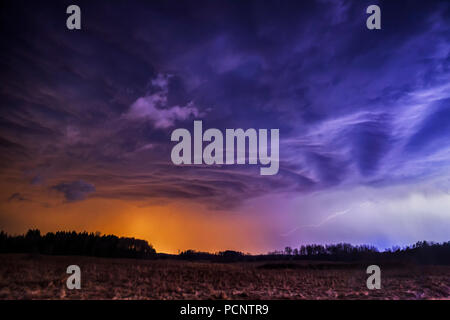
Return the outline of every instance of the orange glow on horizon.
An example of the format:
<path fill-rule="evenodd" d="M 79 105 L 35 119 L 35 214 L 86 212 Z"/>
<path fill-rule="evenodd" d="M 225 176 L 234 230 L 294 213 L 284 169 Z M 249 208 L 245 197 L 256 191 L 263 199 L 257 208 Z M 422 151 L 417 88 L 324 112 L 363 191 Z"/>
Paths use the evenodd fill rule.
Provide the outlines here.
<path fill-rule="evenodd" d="M 93 232 L 99 231 L 103 234 L 113 234 L 119 236 L 133 237 L 146 240 L 153 245 L 157 252 L 175 253 L 189 249 L 201 251 L 215 252 L 229 249 L 246 252 L 257 253 L 267 252 L 269 244 L 264 235 L 264 228 L 261 224 L 246 216 L 227 212 L 209 212 L 200 206 L 175 203 L 164 205 L 143 206 L 124 200 L 113 200 L 94 198 L 82 201 L 70 203 L 61 203 L 49 206 L 45 206 L 40 203 L 28 201 L 9 203 L 2 203 L 0 207 L 0 229 L 11 234 L 21 234 L 32 228 L 40 229 L 42 233 L 69 230 Z"/>

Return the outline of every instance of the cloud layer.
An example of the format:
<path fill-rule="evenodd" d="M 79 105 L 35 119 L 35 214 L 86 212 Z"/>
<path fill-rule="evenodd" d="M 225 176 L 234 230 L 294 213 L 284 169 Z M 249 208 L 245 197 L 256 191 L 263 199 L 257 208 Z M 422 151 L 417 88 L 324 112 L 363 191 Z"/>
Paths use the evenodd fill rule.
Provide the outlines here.
<path fill-rule="evenodd" d="M 81 1 L 84 30 L 72 32 L 57 24 L 65 10 L 63 3 L 42 5 L 8 1 L 2 13 L 0 61 L 1 65 L 0 160 L 4 181 L 27 181 L 34 192 L 58 191 L 68 203 L 89 198 L 120 199 L 145 205 L 149 203 L 188 202 L 202 205 L 216 214 L 225 209 L 241 213 L 246 202 L 255 198 L 262 203 L 267 195 L 288 195 L 293 202 L 311 194 L 328 194 L 340 189 L 365 187 L 380 190 L 389 198 L 390 187 L 401 186 L 413 193 L 425 182 L 438 180 L 437 185 L 445 185 L 449 176 L 450 156 L 450 7 L 448 1 L 407 2 L 377 1 L 382 10 L 382 30 L 370 31 L 365 27 L 365 8 L 374 1 L 246 1 L 238 4 L 222 1 L 117 2 L 113 5 Z M 280 171 L 275 177 L 261 177 L 253 166 L 175 166 L 170 162 L 171 130 L 181 127 L 192 129 L 193 119 L 202 119 L 205 128 L 280 128 Z M 19 202 L 24 191 L 5 191 L 8 202 Z M 317 213 L 306 210 L 297 214 L 308 220 Z M 286 222 L 274 213 L 273 221 Z M 350 192 L 342 197 L 352 200 Z"/>

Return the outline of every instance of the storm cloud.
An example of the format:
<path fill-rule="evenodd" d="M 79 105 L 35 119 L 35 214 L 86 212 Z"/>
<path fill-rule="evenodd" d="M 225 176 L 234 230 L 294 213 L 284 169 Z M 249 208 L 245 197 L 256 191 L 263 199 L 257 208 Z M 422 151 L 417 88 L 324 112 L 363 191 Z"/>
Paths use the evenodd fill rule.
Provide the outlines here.
<path fill-rule="evenodd" d="M 114 1 L 78 1 L 83 13 L 82 30 L 72 32 L 65 28 L 65 4 L 61 2 L 44 5 L 7 0 L 1 13 L 1 81 L 0 140 L 2 175 L 19 180 L 33 178 L 33 192 L 53 190 L 62 195 L 67 202 L 81 201 L 90 197 L 135 201 L 144 204 L 150 201 L 189 201 L 213 209 L 237 210 L 250 200 L 276 194 L 297 198 L 311 194 L 333 192 L 340 188 L 388 188 L 401 185 L 413 190 L 415 185 L 441 177 L 448 177 L 450 161 L 450 7 L 448 1 L 182 1 Z M 176 128 L 192 128 L 193 120 L 202 120 L 205 128 L 280 128 L 280 171 L 275 177 L 262 177 L 250 166 L 174 166 L 170 160 L 170 133 Z M 382 30 L 369 30 L 365 27 L 367 6 L 378 3 L 382 11 Z M 304 211 L 303 215 L 310 217 L 316 213 Z"/>
<path fill-rule="evenodd" d="M 80 181 L 62 182 L 52 187 L 52 189 L 62 193 L 67 201 L 76 201 L 83 200 L 91 193 L 95 191 L 95 186 L 85 181 L 79 180 Z"/>

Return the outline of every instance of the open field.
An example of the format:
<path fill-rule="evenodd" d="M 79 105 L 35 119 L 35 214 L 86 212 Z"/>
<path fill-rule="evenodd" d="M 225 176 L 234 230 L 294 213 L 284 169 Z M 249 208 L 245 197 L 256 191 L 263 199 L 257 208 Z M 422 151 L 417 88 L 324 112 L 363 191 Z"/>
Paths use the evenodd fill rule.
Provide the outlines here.
<path fill-rule="evenodd" d="M 297 262 L 288 264 L 272 263 L 219 263 L 160 260 L 153 261 L 145 260 L 95 258 L 71 256 L 32 256 L 21 254 L 1 254 L 0 259 L 0 299 L 450 299 L 450 266 L 432 266 L 384 267 L 380 263 L 382 289 L 370 291 L 366 287 L 366 276 L 364 266 L 308 262 Z M 72 264 L 79 265 L 82 273 L 80 290 L 68 290 L 65 283 L 68 276 L 65 269 Z"/>

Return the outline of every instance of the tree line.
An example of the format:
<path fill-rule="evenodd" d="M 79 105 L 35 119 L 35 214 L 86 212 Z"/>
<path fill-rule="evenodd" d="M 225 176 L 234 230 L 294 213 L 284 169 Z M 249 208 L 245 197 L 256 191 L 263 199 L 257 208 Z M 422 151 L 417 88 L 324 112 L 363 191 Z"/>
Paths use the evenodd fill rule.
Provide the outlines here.
<path fill-rule="evenodd" d="M 285 259 L 302 260 L 348 261 L 350 262 L 357 261 L 371 261 L 369 260 L 388 261 L 413 262 L 423 264 L 450 264 L 450 241 L 441 243 L 425 241 L 418 241 L 415 244 L 401 248 L 397 246 L 380 252 L 375 246 L 367 245 L 352 245 L 348 243 L 343 243 L 327 245 L 314 244 L 310 245 L 303 245 L 298 248 L 285 247 L 284 251 L 275 251 L 267 254 L 273 256 L 279 256 Z"/>
<path fill-rule="evenodd" d="M 78 233 L 74 231 L 69 232 L 61 231 L 54 233 L 50 232 L 42 236 L 39 230 L 29 230 L 25 235 L 11 236 L 2 231 L 0 233 L 0 253 L 32 253 L 52 255 L 78 255 L 102 257 L 123 258 L 152 258 L 156 257 L 156 251 L 147 241 L 133 238 L 123 237 L 118 237 L 114 235 L 105 235 L 84 232 Z"/>
<path fill-rule="evenodd" d="M 282 250 L 256 255 L 230 250 L 213 253 L 190 250 L 180 252 L 176 255 L 172 254 L 157 253 L 155 249 L 147 241 L 128 237 L 118 237 L 114 235 L 104 235 L 84 232 L 78 233 L 74 231 L 69 232 L 63 231 L 41 235 L 40 230 L 30 230 L 24 235 L 11 236 L 2 231 L 0 233 L 0 253 L 35 253 L 51 255 L 80 255 L 102 257 L 123 258 L 154 259 L 205 260 L 219 262 L 295 260 L 337 261 L 346 262 L 371 261 L 381 261 L 410 262 L 422 264 L 441 264 L 450 265 L 450 241 L 441 243 L 419 241 L 413 245 L 402 248 L 396 247 L 380 252 L 375 246 L 365 245 L 352 245 L 348 243 L 343 243 L 324 245 L 318 244 L 302 245 L 297 248 L 286 247 Z"/>
<path fill-rule="evenodd" d="M 175 257 L 179 259 L 190 260 L 208 260 L 222 262 L 249 261 L 278 261 L 301 260 L 329 261 L 344 262 L 359 262 L 361 261 L 414 263 L 423 264 L 431 264 L 450 265 L 450 241 L 441 243 L 437 243 L 424 241 L 419 241 L 413 245 L 402 248 L 396 247 L 383 251 L 379 251 L 375 246 L 367 245 L 352 245 L 348 243 L 343 243 L 324 245 L 318 244 L 302 245 L 297 248 L 287 247 L 283 250 L 270 252 L 266 254 L 256 255 L 245 254 L 241 252 L 228 250 L 216 253 L 201 252 L 193 250 L 188 250 L 181 252 Z"/>

